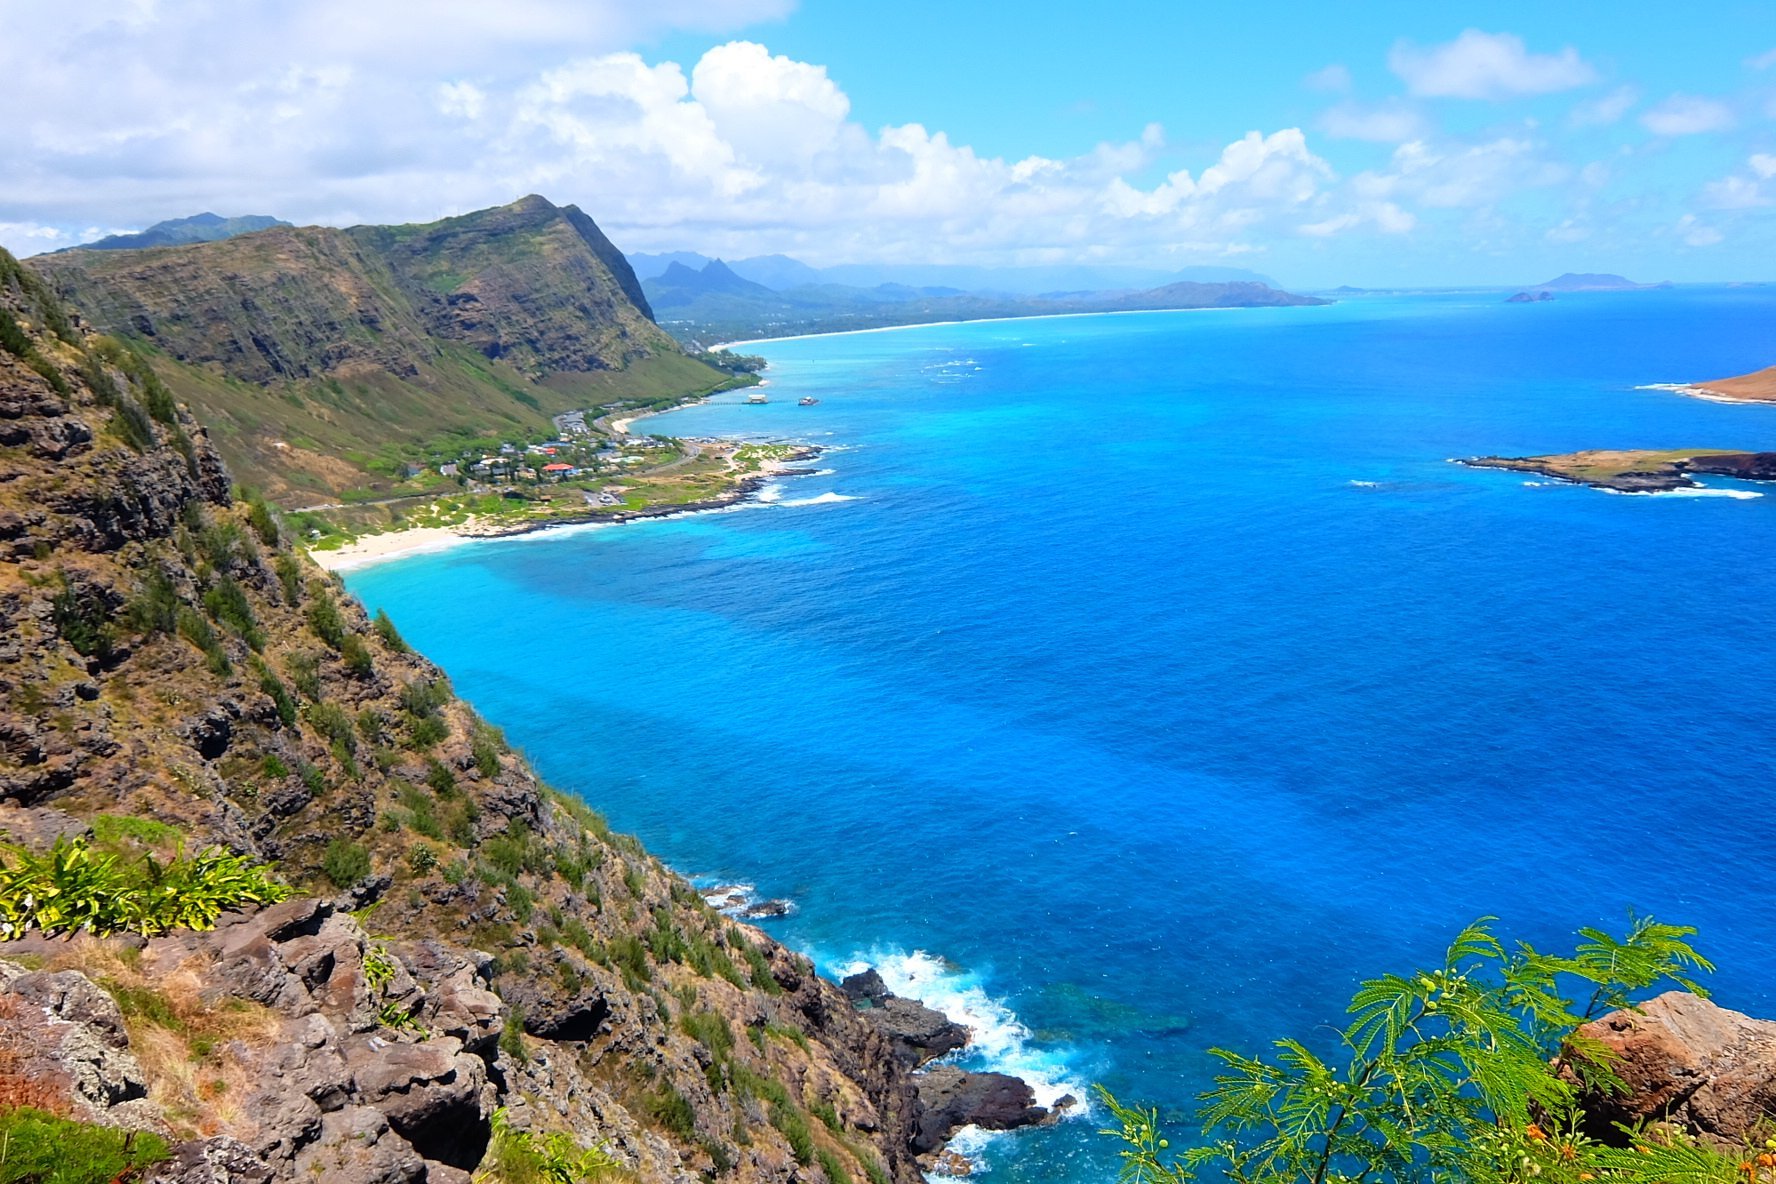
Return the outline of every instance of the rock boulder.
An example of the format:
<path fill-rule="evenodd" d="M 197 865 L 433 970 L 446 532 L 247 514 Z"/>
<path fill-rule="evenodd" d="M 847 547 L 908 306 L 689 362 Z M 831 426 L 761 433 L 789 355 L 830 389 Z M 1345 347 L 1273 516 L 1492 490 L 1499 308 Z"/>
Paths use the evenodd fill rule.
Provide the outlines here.
<path fill-rule="evenodd" d="M 1633 1126 L 1652 1121 L 1672 1121 L 1717 1146 L 1736 1148 L 1755 1133 L 1759 1135 L 1776 1112 L 1776 1022 L 1754 1019 L 1684 992 L 1670 992 L 1645 1003 L 1639 1011 L 1617 1011 L 1579 1029 L 1580 1038 L 1597 1043 L 1613 1060 L 1613 1069 L 1628 1088 L 1620 1094 L 1594 1094 L 1582 1100 L 1589 1130 L 1597 1138 L 1620 1143 L 1618 1124 Z"/>

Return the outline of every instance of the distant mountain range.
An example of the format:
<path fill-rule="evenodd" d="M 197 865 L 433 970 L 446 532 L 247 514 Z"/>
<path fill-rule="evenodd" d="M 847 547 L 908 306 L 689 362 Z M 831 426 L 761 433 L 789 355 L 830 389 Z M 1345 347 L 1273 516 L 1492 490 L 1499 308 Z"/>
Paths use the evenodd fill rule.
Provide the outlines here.
<path fill-rule="evenodd" d="M 729 264 L 684 252 L 668 256 L 644 256 L 637 275 L 659 323 L 681 341 L 705 347 L 714 342 L 942 321 L 1090 312 L 1219 307 L 1245 307 L 1320 304 L 1325 300 L 1281 291 L 1257 279 L 1179 280 L 1139 287 L 1088 288 L 1030 293 L 1002 290 L 969 290 L 952 285 L 887 281 L 866 287 L 835 282 L 830 276 L 847 269 L 814 269 L 779 255 Z M 907 274 L 954 275 L 970 269 L 908 267 L 883 269 Z M 1049 269 L 1050 276 L 1093 269 Z M 786 286 L 778 289 L 758 277 L 770 276 Z"/>
<path fill-rule="evenodd" d="M 1532 286 L 1534 290 L 1575 292 L 1582 291 L 1612 291 L 1668 288 L 1672 286 L 1669 281 L 1657 283 L 1637 283 L 1619 275 L 1604 273 L 1566 273 L 1554 279 Z"/>
<path fill-rule="evenodd" d="M 140 232 L 107 236 L 93 242 L 63 249 L 68 250 L 121 250 L 182 245 L 193 243 L 218 241 L 244 234 L 277 227 L 287 227 L 292 224 L 268 215 L 249 215 L 225 218 L 206 211 L 193 216 L 159 222 Z"/>
<path fill-rule="evenodd" d="M 779 292 L 808 285 L 834 284 L 855 288 L 873 288 L 887 283 L 919 288 L 947 288 L 956 291 L 1029 295 L 1066 292 L 1150 289 L 1178 282 L 1214 283 L 1251 282 L 1277 288 L 1277 281 L 1254 271 L 1228 267 L 1198 266 L 1169 271 L 1151 268 L 1119 266 L 1063 265 L 1036 267 L 991 267 L 909 264 L 850 264 L 818 268 L 781 254 L 727 261 L 724 265 L 738 276 Z M 715 260 L 696 252 L 670 252 L 660 254 L 634 253 L 627 256 L 638 277 L 645 280 L 661 277 L 673 263 L 699 271 Z"/>

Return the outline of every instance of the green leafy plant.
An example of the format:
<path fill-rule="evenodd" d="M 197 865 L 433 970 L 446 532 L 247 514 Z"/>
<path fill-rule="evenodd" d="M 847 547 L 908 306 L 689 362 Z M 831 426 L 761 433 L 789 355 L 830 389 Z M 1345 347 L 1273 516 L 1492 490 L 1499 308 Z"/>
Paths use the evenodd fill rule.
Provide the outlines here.
<path fill-rule="evenodd" d="M 13 847 L 0 850 L 0 940 L 15 940 L 34 929 L 52 937 L 83 931 L 101 936 L 124 931 L 154 936 L 176 928 L 209 929 L 224 910 L 271 903 L 287 898 L 291 889 L 273 879 L 268 868 L 215 846 L 189 858 L 181 854 L 163 863 L 149 853 L 132 860 L 93 850 L 84 837 L 59 839 L 48 852 L 38 853 Z"/>
<path fill-rule="evenodd" d="M 323 581 L 314 580 L 309 583 L 308 592 L 310 601 L 307 616 L 309 626 L 316 636 L 336 651 L 340 648 L 348 634 L 343 614 Z"/>
<path fill-rule="evenodd" d="M 266 639 L 242 587 L 232 576 L 224 576 L 204 594 L 203 603 L 211 617 L 229 626 L 255 651 L 263 649 Z"/>
<path fill-rule="evenodd" d="M 336 887 L 343 888 L 349 887 L 359 882 L 369 875 L 371 868 L 370 852 L 362 845 L 343 838 L 334 838 L 323 852 L 322 871 Z"/>
<path fill-rule="evenodd" d="M 166 1141 L 153 1133 L 122 1130 L 69 1120 L 37 1109 L 23 1107 L 0 1113 L 0 1184 L 109 1184 L 138 1178 L 143 1170 L 170 1158 Z"/>
<path fill-rule="evenodd" d="M 171 634 L 176 627 L 178 609 L 181 603 L 176 590 L 164 570 L 157 567 L 149 570 L 137 595 L 131 599 L 125 610 L 124 619 L 130 627 L 143 634 L 156 633 Z"/>
<path fill-rule="evenodd" d="M 394 623 L 385 610 L 378 608 L 372 621 L 374 631 L 390 651 L 399 654 L 410 653 L 410 648 L 398 631 Z"/>
<path fill-rule="evenodd" d="M 500 1107 L 492 1116 L 492 1134 L 487 1153 L 474 1177 L 476 1184 L 591 1184 L 620 1172 L 621 1165 L 601 1143 L 589 1148 L 580 1147 L 569 1135 L 559 1132 L 540 1134 L 514 1128 L 505 1109 Z"/>
<path fill-rule="evenodd" d="M 60 636 L 83 656 L 104 659 L 111 655 L 115 642 L 115 632 L 105 607 L 93 593 L 70 586 L 64 574 L 61 588 L 51 600 L 52 620 Z"/>
<path fill-rule="evenodd" d="M 1438 968 L 1366 981 L 1352 999 L 1337 1058 L 1327 1059 L 1299 1040 L 1279 1040 L 1270 1060 L 1216 1048 L 1223 1070 L 1198 1113 L 1204 1142 L 1174 1156 L 1153 1109 L 1126 1106 L 1100 1087 L 1098 1093 L 1117 1124 L 1103 1132 L 1122 1141 L 1122 1184 L 1181 1184 L 1203 1173 L 1242 1184 L 1438 1184 L 1457 1182 L 1572 1184 L 1602 1178 L 1627 1184 L 1725 1184 L 1739 1177 L 1739 1164 L 1677 1136 L 1631 1133 L 1629 1149 L 1606 1147 L 1579 1136 L 1578 1100 L 1587 1091 L 1621 1087 L 1601 1049 L 1575 1035 L 1581 1023 L 1626 1006 L 1654 984 L 1667 983 L 1701 993 L 1693 976 L 1713 968 L 1687 941 L 1694 931 L 1640 917 L 1622 938 L 1585 928 L 1572 955 L 1544 954 L 1523 943 L 1509 948 L 1492 934 L 1487 918 L 1461 931 Z"/>

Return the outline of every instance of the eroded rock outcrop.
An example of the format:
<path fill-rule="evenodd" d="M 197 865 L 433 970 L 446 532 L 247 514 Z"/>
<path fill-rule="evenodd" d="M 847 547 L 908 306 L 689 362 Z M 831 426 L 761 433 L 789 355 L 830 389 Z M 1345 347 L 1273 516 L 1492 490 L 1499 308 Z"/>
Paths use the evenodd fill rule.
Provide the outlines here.
<path fill-rule="evenodd" d="M 969 1041 L 969 1030 L 940 1012 L 917 1001 L 893 995 L 874 967 L 844 978 L 841 988 L 857 1010 L 891 1042 L 896 1057 L 909 1068 L 916 1068 L 948 1053 L 963 1048 Z"/>
<path fill-rule="evenodd" d="M 1605 1141 L 1623 1142 L 1618 1125 L 1637 1126 L 1651 1122 L 1672 1122 L 1723 1148 L 1739 1148 L 1753 1135 L 1761 1139 L 1776 1116 L 1776 1022 L 1748 1017 L 1687 992 L 1664 993 L 1633 1010 L 1616 1011 L 1579 1029 L 1579 1037 L 1600 1047 L 1627 1088 L 1620 1093 L 1590 1095 L 1582 1101 L 1590 1134 Z"/>

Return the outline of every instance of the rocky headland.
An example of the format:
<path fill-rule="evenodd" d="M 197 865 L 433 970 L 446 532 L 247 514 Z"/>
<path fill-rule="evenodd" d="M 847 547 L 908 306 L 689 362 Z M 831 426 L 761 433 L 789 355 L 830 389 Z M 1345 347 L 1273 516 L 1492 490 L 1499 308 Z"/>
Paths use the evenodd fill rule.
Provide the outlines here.
<path fill-rule="evenodd" d="M 1723 402 L 1754 403 L 1776 402 L 1776 367 L 1769 367 L 1758 371 L 1731 377 L 1691 383 L 1663 384 L 1652 384 L 1643 389 L 1667 390 L 1690 397 Z"/>
<path fill-rule="evenodd" d="M 1776 454 L 1721 450 L 1588 450 L 1575 453 L 1524 457 L 1475 457 L 1461 462 L 1473 467 L 1496 468 L 1535 474 L 1623 493 L 1652 493 L 1700 487 L 1694 476 L 1709 475 L 1756 481 L 1776 480 Z"/>
<path fill-rule="evenodd" d="M 161 1133 L 173 1152 L 151 1179 L 189 1183 L 322 1179 L 352 1184 L 465 1183 L 507 1139 L 559 1137 L 605 1164 L 612 1179 L 917 1182 L 924 1156 L 957 1124 L 1030 1111 L 1010 1083 L 920 1079 L 888 1034 L 842 990 L 757 928 L 717 913 L 687 884 L 581 802 L 548 788 L 384 617 L 374 620 L 298 550 L 267 503 L 237 493 L 202 424 L 128 350 L 90 333 L 33 272 L 0 255 L 0 801 L 6 863 L 74 837 L 105 858 L 134 863 L 214 846 L 265 864 L 294 890 L 283 904 L 223 916 L 212 932 L 20 940 L 0 948 L 0 1096 L 77 1120 Z"/>

